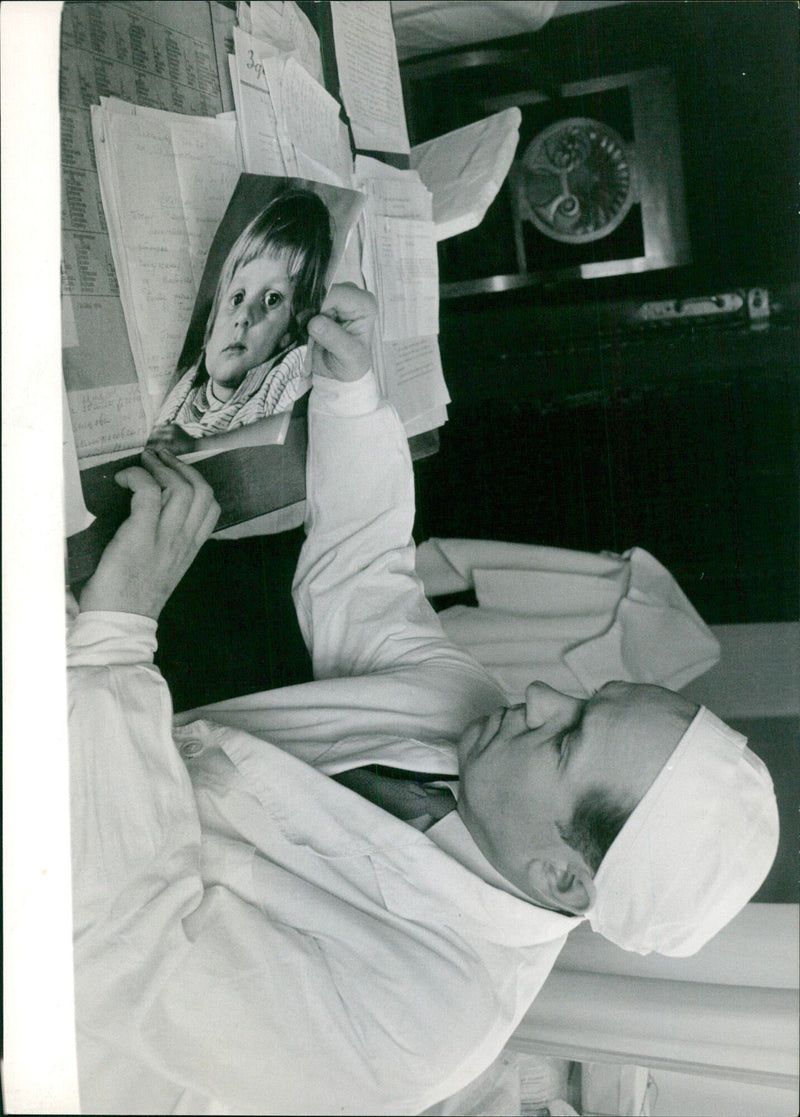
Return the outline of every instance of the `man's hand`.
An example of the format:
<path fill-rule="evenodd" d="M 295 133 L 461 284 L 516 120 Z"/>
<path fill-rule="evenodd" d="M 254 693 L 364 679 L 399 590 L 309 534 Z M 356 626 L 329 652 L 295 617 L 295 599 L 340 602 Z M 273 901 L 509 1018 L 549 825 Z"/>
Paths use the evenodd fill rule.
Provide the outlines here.
<path fill-rule="evenodd" d="M 132 492 L 130 516 L 121 526 L 105 550 L 96 571 L 84 587 L 80 597 L 80 610 L 129 612 L 157 619 L 164 605 L 214 528 L 221 511 L 211 488 L 196 470 L 178 461 L 168 450 L 143 450 L 142 467 L 134 466 L 117 473 L 115 481 Z"/>
<path fill-rule="evenodd" d="M 147 448 L 153 450 L 164 448 L 175 454 L 184 454 L 193 452 L 198 449 L 197 440 L 189 435 L 177 424 L 164 424 L 153 428 L 148 438 Z"/>
<path fill-rule="evenodd" d="M 371 344 L 376 316 L 376 302 L 372 295 L 350 284 L 332 286 L 322 312 L 308 322 L 308 334 L 313 341 L 312 370 L 314 374 L 343 381 L 359 380 L 372 366 Z"/>

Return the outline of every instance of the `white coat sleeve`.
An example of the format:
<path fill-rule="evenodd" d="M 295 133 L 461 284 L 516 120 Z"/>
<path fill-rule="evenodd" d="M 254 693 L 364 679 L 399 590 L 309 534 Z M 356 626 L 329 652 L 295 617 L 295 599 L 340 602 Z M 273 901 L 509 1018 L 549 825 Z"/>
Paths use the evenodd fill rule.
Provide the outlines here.
<path fill-rule="evenodd" d="M 186 769 L 172 739 L 172 703 L 166 682 L 152 662 L 157 624 L 148 618 L 126 613 L 92 612 L 80 614 L 71 626 L 68 643 L 70 762 L 75 925 L 78 942 L 93 923 L 113 911 L 115 925 L 123 926 L 136 909 L 146 909 L 155 935 L 198 900 L 201 889 L 197 873 L 200 833 L 194 797 Z"/>
<path fill-rule="evenodd" d="M 79 1081 L 82 1112 L 173 1112 L 178 1104 L 189 1105 L 185 1112 L 202 1112 L 202 1100 L 189 1083 L 179 1081 L 163 1066 L 168 1051 L 153 1051 L 143 1040 L 143 1022 L 156 1006 L 170 1002 L 169 982 L 187 965 L 193 951 L 185 924 L 202 906 L 204 893 L 200 870 L 201 847 L 198 811 L 186 767 L 172 739 L 171 700 L 165 681 L 152 663 L 156 626 L 151 619 L 123 613 L 89 612 L 79 615 L 70 629 L 68 644 L 74 986 Z"/>
<path fill-rule="evenodd" d="M 468 685 L 489 685 L 484 672 L 468 653 L 454 647 L 446 637 L 415 572 L 412 532 L 415 511 L 413 474 L 406 436 L 397 414 L 388 402 L 379 399 L 372 374 L 350 385 L 316 379 L 309 406 L 309 448 L 307 470 L 307 538 L 300 556 L 293 590 L 300 625 L 312 655 L 315 678 L 342 677 L 408 669 L 435 661 L 444 670 L 449 665 L 469 677 Z"/>

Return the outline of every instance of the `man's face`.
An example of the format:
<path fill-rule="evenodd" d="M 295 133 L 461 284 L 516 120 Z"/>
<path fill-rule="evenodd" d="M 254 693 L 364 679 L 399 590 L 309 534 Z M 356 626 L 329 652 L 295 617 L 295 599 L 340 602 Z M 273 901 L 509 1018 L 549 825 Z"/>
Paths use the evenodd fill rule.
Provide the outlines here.
<path fill-rule="evenodd" d="M 265 361 L 288 343 L 295 283 L 288 273 L 286 255 L 267 252 L 237 269 L 227 289 L 221 293 L 217 314 L 206 347 L 205 364 L 218 399 L 228 399 L 240 384 L 248 371 Z"/>
<path fill-rule="evenodd" d="M 656 686 L 611 682 L 588 700 L 574 699 L 538 682 L 528 687 L 524 705 L 501 709 L 469 726 L 458 744 L 460 785 L 458 810 L 481 851 L 505 877 L 529 892 L 524 883 L 532 858 L 585 867 L 579 853 L 563 842 L 556 824 L 569 825 L 576 803 L 589 788 L 600 787 L 634 808 L 656 778 L 698 709 L 679 695 Z"/>

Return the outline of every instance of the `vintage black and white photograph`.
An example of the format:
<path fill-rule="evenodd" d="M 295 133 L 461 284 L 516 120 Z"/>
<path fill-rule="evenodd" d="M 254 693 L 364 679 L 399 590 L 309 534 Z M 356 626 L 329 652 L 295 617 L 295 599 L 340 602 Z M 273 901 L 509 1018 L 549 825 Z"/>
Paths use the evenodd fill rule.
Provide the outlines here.
<path fill-rule="evenodd" d="M 335 271 L 361 206 L 360 194 L 323 185 L 247 174 L 240 179 L 210 249 L 195 308 L 177 370 L 177 380 L 161 405 L 147 444 L 166 447 L 179 454 L 195 451 L 195 441 L 247 425 L 287 410 L 310 388 L 306 325 L 321 309 L 326 292 L 326 281 Z"/>

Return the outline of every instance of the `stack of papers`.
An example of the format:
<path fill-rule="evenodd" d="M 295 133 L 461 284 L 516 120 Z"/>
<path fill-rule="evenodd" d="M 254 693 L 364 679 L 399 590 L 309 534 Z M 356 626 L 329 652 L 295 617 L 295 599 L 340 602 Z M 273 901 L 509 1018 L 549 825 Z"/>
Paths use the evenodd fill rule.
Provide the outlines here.
<path fill-rule="evenodd" d="M 296 3 L 277 0 L 251 0 L 251 3 L 237 3 L 237 22 L 240 29 L 258 39 L 269 41 L 283 54 L 292 54 L 308 73 L 321 85 L 323 78 L 319 38 L 310 21 Z"/>
<path fill-rule="evenodd" d="M 92 124 L 97 171 L 120 294 L 146 417 L 150 424 L 174 380 L 177 363 L 191 317 L 207 253 L 242 170 L 234 121 L 181 115 L 131 105 L 113 98 L 102 98 L 100 106 L 92 106 Z"/>
<path fill-rule="evenodd" d="M 296 50 L 283 51 L 273 40 L 261 39 L 236 28 L 234 32 L 235 52 L 229 59 L 236 111 L 241 133 L 245 169 L 250 173 L 306 178 L 341 186 L 352 185 L 352 156 L 346 127 L 339 118 L 340 106 L 302 64 Z"/>
<path fill-rule="evenodd" d="M 352 238 L 335 278 L 337 282 L 353 282 L 376 293 L 380 313 L 373 358 L 383 392 L 396 407 L 410 436 L 446 422 L 447 395 L 438 348 L 438 265 L 431 193 L 416 171 L 399 171 L 379 161 L 358 156 L 356 179 L 348 131 L 340 117 L 340 104 L 324 90 L 283 29 L 289 4 L 255 4 L 238 6 L 238 26 L 234 32 L 234 53 L 229 62 L 246 171 L 275 174 L 356 187 L 368 196 L 358 236 Z M 357 4 L 337 3 L 332 6 L 337 59 L 342 94 L 356 148 L 407 153 L 409 149 L 389 5 L 361 1 Z"/>
<path fill-rule="evenodd" d="M 478 226 L 507 176 L 518 145 L 521 113 L 518 107 L 511 107 L 490 117 L 459 129 L 415 147 L 410 151 L 410 163 L 433 195 L 433 211 L 437 240 L 443 240 Z"/>
<path fill-rule="evenodd" d="M 356 156 L 356 185 L 365 193 L 363 266 L 368 287 L 375 292 L 379 307 L 379 343 L 374 346 L 374 363 L 383 392 L 397 408 L 409 436 L 440 426 L 446 421 L 449 398 L 443 376 L 438 344 L 438 265 L 431 195 L 414 170 L 398 170 L 368 157 Z"/>

